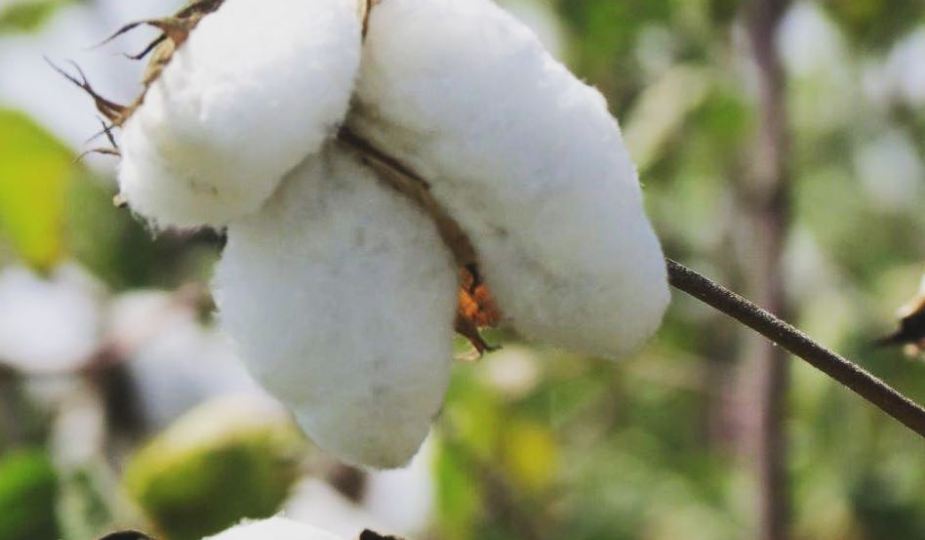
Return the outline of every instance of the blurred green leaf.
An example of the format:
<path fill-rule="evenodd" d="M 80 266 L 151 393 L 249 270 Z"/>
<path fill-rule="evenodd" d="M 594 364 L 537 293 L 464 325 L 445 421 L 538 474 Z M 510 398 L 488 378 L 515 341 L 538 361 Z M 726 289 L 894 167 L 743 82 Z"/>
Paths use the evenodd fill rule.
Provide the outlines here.
<path fill-rule="evenodd" d="M 10 4 L 0 8 L 0 33 L 7 32 L 32 32 L 40 28 L 54 13 L 56 9 L 68 2 L 64 0 L 15 0 Z"/>
<path fill-rule="evenodd" d="M 466 462 L 459 449 L 454 444 L 441 441 L 437 446 L 434 473 L 435 478 L 437 511 L 443 535 L 448 540 L 464 540 L 472 538 L 474 525 L 481 510 L 480 489 L 477 481 L 470 473 L 466 466 Z"/>
<path fill-rule="evenodd" d="M 65 146 L 21 112 L 0 109 L 0 232 L 6 235 L 18 253 L 28 263 L 39 270 L 47 270 L 60 259 L 64 251 L 63 238 L 67 191 L 73 170 L 73 155 Z"/>
<path fill-rule="evenodd" d="M 25 450 L 14 452 L 0 459 L 0 537 L 4 540 L 57 540 L 60 536 L 55 516 L 55 504 L 57 493 L 56 473 L 50 460 L 44 451 L 36 450 Z"/>
<path fill-rule="evenodd" d="M 66 540 L 80 540 L 96 537 L 104 533 L 114 525 L 115 517 L 114 506 L 111 498 L 113 491 L 107 472 L 102 464 L 94 463 L 69 471 L 63 472 L 61 476 L 58 510 L 62 532 L 62 537 Z"/>
<path fill-rule="evenodd" d="M 502 461 L 512 481 L 526 492 L 539 492 L 549 487 L 556 478 L 558 454 L 557 442 L 547 423 L 519 419 L 511 421 L 504 433 L 503 446 L 501 450 Z"/>
<path fill-rule="evenodd" d="M 925 16 L 925 3 L 920 0 L 887 1 L 881 0 L 827 0 L 825 4 L 833 15 L 847 30 L 848 37 L 866 48 L 881 48 L 889 45 L 899 36 L 918 24 L 922 23 Z"/>
<path fill-rule="evenodd" d="M 267 518 L 278 512 L 298 476 L 298 459 L 303 448 L 303 439 L 287 417 L 271 418 L 248 418 L 248 411 L 220 402 L 199 407 L 181 419 L 134 456 L 126 467 L 125 484 L 129 493 L 168 540 L 196 540 L 223 530 L 244 519 Z"/>
<path fill-rule="evenodd" d="M 676 65 L 667 70 L 658 81 L 646 88 L 638 99 L 633 109 L 627 114 L 624 132 L 626 143 L 635 161 L 640 174 L 644 174 L 652 163 L 664 154 L 666 143 L 678 134 L 689 115 L 705 102 L 710 93 L 712 81 L 715 77 L 701 68 L 684 65 Z"/>

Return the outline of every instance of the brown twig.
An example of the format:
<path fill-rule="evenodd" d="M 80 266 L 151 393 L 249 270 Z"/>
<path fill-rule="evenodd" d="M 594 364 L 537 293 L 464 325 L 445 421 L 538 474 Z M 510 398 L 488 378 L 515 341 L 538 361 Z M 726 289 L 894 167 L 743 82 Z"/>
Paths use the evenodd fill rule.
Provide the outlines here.
<path fill-rule="evenodd" d="M 906 426 L 925 439 L 925 409 L 864 369 L 821 345 L 801 331 L 746 299 L 673 260 L 668 259 L 669 278 L 671 285 L 742 323 L 834 379 Z"/>
<path fill-rule="evenodd" d="M 741 265 L 744 271 L 744 292 L 771 311 L 786 317 L 792 312 L 786 293 L 783 258 L 791 217 L 792 179 L 790 169 L 790 138 L 787 109 L 786 74 L 777 50 L 777 35 L 791 0 L 751 0 L 743 4 L 743 13 L 755 71 L 758 122 L 752 143 L 748 149 L 748 166 L 738 187 L 740 219 Z M 758 540 L 785 540 L 791 537 L 791 488 L 788 476 L 788 440 L 786 426 L 790 360 L 784 351 L 753 335 L 746 335 L 742 354 L 742 360 L 736 389 L 741 399 L 736 410 L 741 432 L 740 447 L 750 459 L 755 477 Z"/>

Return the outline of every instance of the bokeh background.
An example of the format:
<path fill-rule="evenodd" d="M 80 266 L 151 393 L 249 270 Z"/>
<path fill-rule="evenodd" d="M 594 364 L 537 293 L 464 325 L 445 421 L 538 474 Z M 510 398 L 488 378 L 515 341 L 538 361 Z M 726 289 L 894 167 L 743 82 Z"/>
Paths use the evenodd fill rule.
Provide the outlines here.
<path fill-rule="evenodd" d="M 197 539 L 247 517 L 268 516 L 280 511 L 350 537 L 367 527 L 420 539 L 710 540 L 764 538 L 873 540 L 925 538 L 925 444 L 846 390 L 801 363 L 768 370 L 775 353 L 713 311 L 677 293 L 666 324 L 648 348 L 619 365 L 520 343 L 512 335 L 489 334 L 505 348 L 477 362 L 458 362 L 446 407 L 424 449 L 408 470 L 374 474 L 345 467 L 316 449 L 294 429 L 285 412 L 257 388 L 238 364 L 233 349 L 216 325 L 207 285 L 223 240 L 217 232 L 153 234 L 114 203 L 114 160 L 78 154 L 106 141 L 86 141 L 101 128 L 87 97 L 55 73 L 44 60 L 79 63 L 99 91 L 123 103 L 135 95 L 141 66 L 121 56 L 141 49 L 154 34 L 142 29 L 100 49 L 93 47 L 125 22 L 173 12 L 176 0 L 0 0 L 0 540 L 87 540 L 119 528 L 139 528 L 166 540 Z M 925 364 L 896 350 L 875 348 L 871 343 L 895 327 L 895 309 L 916 293 L 925 253 L 925 2 L 919 0 L 737 1 L 733 0 L 510 0 L 502 3 L 536 29 L 552 51 L 609 98 L 639 167 L 652 217 L 670 255 L 788 315 L 806 331 L 862 364 L 920 402 L 925 402 Z"/>

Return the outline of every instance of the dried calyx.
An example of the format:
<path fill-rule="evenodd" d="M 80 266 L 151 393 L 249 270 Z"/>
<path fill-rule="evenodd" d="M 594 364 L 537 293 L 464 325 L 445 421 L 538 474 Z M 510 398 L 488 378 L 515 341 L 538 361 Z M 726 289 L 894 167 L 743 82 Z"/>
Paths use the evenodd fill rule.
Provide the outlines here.
<path fill-rule="evenodd" d="M 72 64 L 80 77 L 76 77 L 53 65 L 57 71 L 92 97 L 99 112 L 111 123 L 104 129 L 108 134 L 113 127 L 121 127 L 143 103 L 148 87 L 159 78 L 164 68 L 171 60 L 175 51 L 186 41 L 190 34 L 205 16 L 217 10 L 225 0 L 193 0 L 175 14 L 167 17 L 133 22 L 123 26 L 99 45 L 104 45 L 137 28 L 144 26 L 149 26 L 159 29 L 162 33 L 138 54 L 126 56 L 133 60 L 142 60 L 151 55 L 151 59 L 146 69 L 142 79 L 144 89 L 131 104 L 121 105 L 100 95 L 90 84 L 82 71 L 76 64 Z"/>

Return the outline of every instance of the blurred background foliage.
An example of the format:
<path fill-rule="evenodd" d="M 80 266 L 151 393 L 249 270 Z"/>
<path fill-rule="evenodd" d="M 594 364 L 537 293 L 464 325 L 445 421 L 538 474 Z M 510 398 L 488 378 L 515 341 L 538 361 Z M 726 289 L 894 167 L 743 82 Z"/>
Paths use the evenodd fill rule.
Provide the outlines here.
<path fill-rule="evenodd" d="M 663 329 L 646 351 L 618 365 L 517 343 L 513 336 L 492 335 L 506 347 L 476 363 L 458 363 L 445 411 L 420 457 L 404 472 L 370 473 L 341 466 L 299 437 L 283 412 L 252 384 L 215 324 L 204 288 L 223 241 L 218 233 L 152 233 L 112 203 L 114 164 L 97 156 L 75 161 L 97 128 L 90 104 L 43 64 L 42 55 L 80 61 L 102 91 L 123 99 L 132 96 L 139 67 L 115 55 L 145 42 L 145 34 L 96 51 L 87 49 L 126 21 L 171 11 L 177 3 L 164 0 L 5 0 L 0 6 L 0 540 L 84 540 L 120 527 L 144 528 L 167 540 L 195 539 L 240 519 L 280 511 L 350 536 L 367 526 L 424 539 L 739 539 L 756 537 L 756 484 L 739 449 L 741 394 L 734 389 L 741 339 L 730 321 L 679 295 Z M 804 0 L 793 3 L 779 31 L 779 49 L 788 79 L 788 116 L 792 127 L 793 221 L 786 248 L 786 284 L 799 326 L 924 403 L 925 364 L 870 344 L 892 328 L 895 308 L 915 293 L 925 254 L 925 2 L 920 0 Z M 535 29 L 557 55 L 607 95 L 640 168 L 651 213 L 669 254 L 734 287 L 742 284 L 736 201 L 757 119 L 754 73 L 736 0 L 510 0 L 503 3 Z M 819 540 L 925 538 L 925 456 L 920 440 L 817 372 L 797 363 L 792 373 L 787 427 L 793 538 Z"/>

